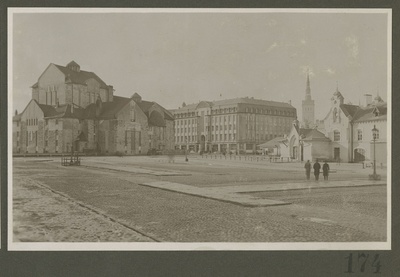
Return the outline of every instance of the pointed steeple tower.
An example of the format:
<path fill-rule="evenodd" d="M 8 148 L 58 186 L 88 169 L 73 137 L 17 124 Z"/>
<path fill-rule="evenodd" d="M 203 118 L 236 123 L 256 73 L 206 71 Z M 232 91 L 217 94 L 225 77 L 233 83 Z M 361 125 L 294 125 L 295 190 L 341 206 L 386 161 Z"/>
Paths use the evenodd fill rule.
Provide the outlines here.
<path fill-rule="evenodd" d="M 311 100 L 311 92 L 310 83 L 309 74 L 309 70 L 307 70 L 307 74 L 306 89 L 306 96 L 305 100 Z"/>
<path fill-rule="evenodd" d="M 315 109 L 314 100 L 312 100 L 311 95 L 310 77 L 309 70 L 307 70 L 306 90 L 305 100 L 302 101 L 302 126 L 306 128 L 310 128 L 314 126 L 315 122 L 314 111 Z"/>

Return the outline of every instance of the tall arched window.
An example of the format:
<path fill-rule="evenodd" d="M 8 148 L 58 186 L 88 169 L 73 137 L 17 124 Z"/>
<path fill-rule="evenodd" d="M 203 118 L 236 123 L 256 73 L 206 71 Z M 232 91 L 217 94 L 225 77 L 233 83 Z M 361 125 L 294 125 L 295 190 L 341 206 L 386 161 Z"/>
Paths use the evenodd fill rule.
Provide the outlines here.
<path fill-rule="evenodd" d="M 130 109 L 130 118 L 131 122 L 134 122 L 135 120 L 135 112 L 133 104 Z"/>
<path fill-rule="evenodd" d="M 340 132 L 337 130 L 335 130 L 334 133 L 334 141 L 340 141 Z"/>

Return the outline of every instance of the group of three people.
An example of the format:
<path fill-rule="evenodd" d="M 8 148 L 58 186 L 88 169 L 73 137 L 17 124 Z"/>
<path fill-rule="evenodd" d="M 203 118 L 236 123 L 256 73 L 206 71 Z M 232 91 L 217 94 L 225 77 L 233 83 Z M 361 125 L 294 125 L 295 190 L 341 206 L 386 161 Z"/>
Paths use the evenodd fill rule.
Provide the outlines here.
<path fill-rule="evenodd" d="M 318 161 L 318 159 L 317 159 L 313 166 L 315 179 L 317 182 L 319 179 L 319 177 L 321 166 Z M 326 161 L 325 161 L 322 167 L 323 174 L 324 178 L 324 180 L 328 180 L 329 170 L 330 170 L 329 165 Z M 310 180 L 311 166 L 311 164 L 309 160 L 308 160 L 305 165 L 306 173 L 307 180 Z"/>

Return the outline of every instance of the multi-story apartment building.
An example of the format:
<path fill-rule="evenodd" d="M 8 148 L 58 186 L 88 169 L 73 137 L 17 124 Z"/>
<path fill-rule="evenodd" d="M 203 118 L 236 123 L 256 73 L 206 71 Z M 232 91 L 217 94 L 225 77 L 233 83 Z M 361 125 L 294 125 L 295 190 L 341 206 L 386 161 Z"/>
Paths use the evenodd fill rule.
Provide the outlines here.
<path fill-rule="evenodd" d="M 185 105 L 180 108 L 171 111 L 175 116 L 175 148 L 198 152 L 247 153 L 255 153 L 257 145 L 289 132 L 291 128 L 293 120 L 297 118 L 296 110 L 291 104 L 280 102 L 262 100 L 245 97 L 211 102 L 203 101 L 195 104 Z"/>

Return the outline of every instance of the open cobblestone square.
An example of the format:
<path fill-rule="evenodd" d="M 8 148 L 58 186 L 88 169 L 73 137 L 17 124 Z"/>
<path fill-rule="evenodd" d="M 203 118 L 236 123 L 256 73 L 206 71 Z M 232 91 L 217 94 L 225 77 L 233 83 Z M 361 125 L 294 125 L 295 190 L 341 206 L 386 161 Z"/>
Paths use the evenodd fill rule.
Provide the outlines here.
<path fill-rule="evenodd" d="M 120 157 L 83 157 L 81 166 L 61 166 L 60 157 L 26 158 L 14 158 L 13 175 L 13 209 L 14 241 L 55 241 L 70 242 L 74 241 L 137 242 L 149 241 L 160 242 L 382 242 L 387 240 L 387 193 L 385 168 L 380 170 L 381 182 L 372 182 L 367 179 L 371 168 L 363 168 L 361 164 L 331 164 L 331 174 L 328 181 L 305 181 L 304 163 L 271 163 L 256 156 L 237 159 L 218 157 L 209 157 L 192 155 L 187 163 L 184 156 L 176 156 L 173 162 L 164 156 Z"/>

